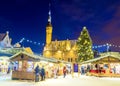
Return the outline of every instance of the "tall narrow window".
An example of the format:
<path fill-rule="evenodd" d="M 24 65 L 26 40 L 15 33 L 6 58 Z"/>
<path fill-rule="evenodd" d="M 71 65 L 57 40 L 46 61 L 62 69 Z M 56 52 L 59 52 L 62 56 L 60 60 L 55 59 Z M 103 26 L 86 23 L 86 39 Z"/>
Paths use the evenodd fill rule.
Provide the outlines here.
<path fill-rule="evenodd" d="M 71 59 L 71 63 L 73 61 L 72 57 Z"/>
<path fill-rule="evenodd" d="M 70 62 L 70 58 L 68 58 L 68 62 Z"/>

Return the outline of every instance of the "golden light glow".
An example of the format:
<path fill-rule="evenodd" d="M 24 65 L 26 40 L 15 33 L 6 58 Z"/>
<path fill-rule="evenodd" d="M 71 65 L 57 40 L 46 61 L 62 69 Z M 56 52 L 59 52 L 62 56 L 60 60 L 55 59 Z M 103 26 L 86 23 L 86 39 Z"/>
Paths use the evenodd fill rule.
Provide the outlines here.
<path fill-rule="evenodd" d="M 46 27 L 46 44 L 43 51 L 43 56 L 46 57 L 51 58 L 51 57 L 55 58 L 59 60 L 63 60 L 68 61 L 68 58 L 77 58 L 77 56 L 75 52 L 73 51 L 76 51 L 76 40 L 67 40 L 69 39 L 60 41 L 58 40 L 52 41 L 52 25 L 50 24 L 49 26 L 49 23 Z"/>
<path fill-rule="evenodd" d="M 33 54 L 33 52 L 30 47 L 26 47 L 25 50 L 27 52 L 31 54 Z"/>

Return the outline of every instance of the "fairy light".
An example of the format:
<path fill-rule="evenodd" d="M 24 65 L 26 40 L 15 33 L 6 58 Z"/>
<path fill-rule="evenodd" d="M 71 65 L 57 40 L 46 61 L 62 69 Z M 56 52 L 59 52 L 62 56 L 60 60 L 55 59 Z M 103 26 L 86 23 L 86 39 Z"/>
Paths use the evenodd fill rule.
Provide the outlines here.
<path fill-rule="evenodd" d="M 44 46 L 44 43 L 42 43 L 34 41 L 24 38 L 23 38 L 18 42 L 16 43 L 21 43 L 25 42 L 34 44 L 35 45 L 42 46 L 40 45 Z"/>

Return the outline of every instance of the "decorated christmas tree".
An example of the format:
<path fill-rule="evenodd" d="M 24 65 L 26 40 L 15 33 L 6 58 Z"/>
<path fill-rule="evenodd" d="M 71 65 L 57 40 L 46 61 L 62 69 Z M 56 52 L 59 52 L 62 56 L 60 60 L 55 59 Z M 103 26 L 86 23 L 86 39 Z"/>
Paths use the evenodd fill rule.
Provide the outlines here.
<path fill-rule="evenodd" d="M 78 37 L 77 46 L 78 60 L 78 62 L 81 62 L 86 61 L 92 59 L 94 55 L 93 56 L 92 45 L 92 41 L 86 28 L 87 27 L 83 27 L 83 31 L 82 29 L 80 36 Z"/>

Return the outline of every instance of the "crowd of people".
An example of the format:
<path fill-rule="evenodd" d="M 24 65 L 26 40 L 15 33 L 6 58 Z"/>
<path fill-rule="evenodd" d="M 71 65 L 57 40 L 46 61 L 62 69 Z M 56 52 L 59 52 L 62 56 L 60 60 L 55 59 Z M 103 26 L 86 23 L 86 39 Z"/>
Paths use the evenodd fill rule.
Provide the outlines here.
<path fill-rule="evenodd" d="M 41 81 L 46 80 L 45 79 L 45 70 L 43 66 L 42 67 L 41 69 L 39 66 L 38 64 L 37 67 L 35 69 L 35 82 L 36 82 L 40 81 L 41 78 Z"/>
<path fill-rule="evenodd" d="M 46 71 L 43 65 L 41 69 L 38 64 L 35 69 L 35 82 L 37 82 L 45 80 L 45 79 L 47 75 L 46 76 Z M 53 77 L 56 79 L 58 77 L 59 73 L 59 68 L 57 68 L 55 67 L 53 71 Z M 67 73 L 67 71 L 66 67 L 63 67 L 63 70 L 62 72 L 64 79 Z"/>

